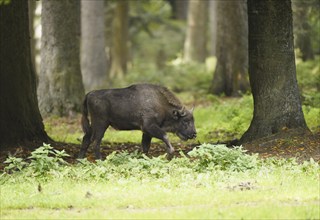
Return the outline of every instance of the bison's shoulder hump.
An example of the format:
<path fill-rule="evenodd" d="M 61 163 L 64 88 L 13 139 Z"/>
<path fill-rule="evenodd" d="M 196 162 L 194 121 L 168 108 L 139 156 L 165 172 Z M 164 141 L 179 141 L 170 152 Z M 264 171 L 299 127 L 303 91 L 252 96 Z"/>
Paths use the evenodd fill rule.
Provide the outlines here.
<path fill-rule="evenodd" d="M 169 103 L 174 106 L 180 108 L 182 105 L 180 101 L 170 90 L 165 87 L 160 86 L 159 85 L 158 90 L 165 98 L 168 102 Z"/>

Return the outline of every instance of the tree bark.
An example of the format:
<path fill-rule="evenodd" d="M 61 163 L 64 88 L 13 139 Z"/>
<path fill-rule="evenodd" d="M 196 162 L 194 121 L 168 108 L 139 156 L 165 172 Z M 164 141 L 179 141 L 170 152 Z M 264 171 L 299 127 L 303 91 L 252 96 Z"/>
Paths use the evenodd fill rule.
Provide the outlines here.
<path fill-rule="evenodd" d="M 191 61 L 200 62 L 204 62 L 206 58 L 207 53 L 206 49 L 207 37 L 206 38 L 207 33 L 208 1 L 196 0 L 189 0 L 188 16 L 188 20 L 186 36 L 184 47 L 184 60 L 187 62 L 193 62 Z"/>
<path fill-rule="evenodd" d="M 128 51 L 128 19 L 129 5 L 127 0 L 123 0 L 119 1 L 118 0 L 114 13 L 113 27 L 112 36 L 111 59 L 112 63 L 111 62 L 110 78 L 113 79 L 117 78 L 120 79 L 125 75 L 127 71 Z"/>
<path fill-rule="evenodd" d="M 80 2 L 76 0 L 54 1 L 56 0 L 42 0 L 42 18 L 41 22 L 42 26 L 41 51 L 41 62 L 38 93 L 39 103 L 40 110 L 43 116 L 51 115 L 67 116 L 80 111 L 82 104 L 82 100 L 84 96 L 84 91 L 80 68 L 80 58 L 79 54 L 80 41 L 79 37 L 80 33 Z"/>
<path fill-rule="evenodd" d="M 104 11 L 105 13 L 104 5 L 104 1 L 98 0 L 82 0 L 81 3 L 81 68 L 83 79 L 84 86 L 86 91 L 90 91 L 96 89 L 101 89 L 105 85 L 107 81 L 108 69 L 109 63 L 106 56 L 105 47 L 105 41 L 104 24 L 105 20 Z"/>
<path fill-rule="evenodd" d="M 38 106 L 36 91 L 36 78 L 31 59 L 30 40 L 28 13 L 28 1 L 12 0 L 10 4 L 0 6 L 0 13 L 1 17 L 0 22 L 0 92 L 0 132 L 1 136 L 0 141 L 0 150 L 7 146 L 12 146 L 26 142 L 45 142 L 49 140 L 44 128 Z"/>
<path fill-rule="evenodd" d="M 274 134 L 287 129 L 299 129 L 308 130 L 302 110 L 299 92 L 296 77 L 295 61 L 293 41 L 292 13 L 290 0 L 274 1 L 264 1 L 248 0 L 249 30 L 249 74 L 251 87 L 254 100 L 254 114 L 249 129 L 245 132 L 240 141 L 242 143 L 247 142 Z"/>
<path fill-rule="evenodd" d="M 248 33 L 247 8 L 245 0 L 240 0 L 236 1 L 217 1 L 217 34 L 216 47 L 217 65 L 215 70 L 211 88 L 210 87 L 210 92 L 217 95 L 224 94 L 228 96 L 237 96 L 249 90 L 249 84 L 247 70 L 248 72 Z"/>
<path fill-rule="evenodd" d="M 29 24 L 30 36 L 30 40 L 31 58 L 32 62 L 35 72 L 37 72 L 36 69 L 36 61 L 35 46 L 34 29 L 34 22 L 35 12 L 36 4 L 35 0 L 28 0 L 29 19 Z"/>

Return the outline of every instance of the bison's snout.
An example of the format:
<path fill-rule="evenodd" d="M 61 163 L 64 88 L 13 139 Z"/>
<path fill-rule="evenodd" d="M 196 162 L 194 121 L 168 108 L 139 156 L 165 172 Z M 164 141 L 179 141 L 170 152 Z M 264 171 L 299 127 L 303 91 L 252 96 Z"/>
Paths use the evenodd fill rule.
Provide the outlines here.
<path fill-rule="evenodd" d="M 187 141 L 189 139 L 195 139 L 197 137 L 197 133 L 186 134 L 180 133 L 176 133 L 179 138 L 184 141 Z"/>
<path fill-rule="evenodd" d="M 195 139 L 197 137 L 197 133 L 193 133 L 189 135 L 188 138 L 189 139 Z"/>

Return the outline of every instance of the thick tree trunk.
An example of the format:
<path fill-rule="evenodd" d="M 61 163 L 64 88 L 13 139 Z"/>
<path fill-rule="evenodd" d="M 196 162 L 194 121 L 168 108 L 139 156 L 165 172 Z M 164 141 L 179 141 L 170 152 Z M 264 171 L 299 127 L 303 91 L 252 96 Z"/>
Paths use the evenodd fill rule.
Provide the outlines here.
<path fill-rule="evenodd" d="M 296 77 L 295 61 L 293 44 L 291 0 L 273 1 L 264 1 L 248 0 L 249 30 L 249 73 L 252 92 L 254 100 L 254 114 L 249 128 L 241 138 L 241 142 L 247 142 L 274 134 L 286 129 L 301 129 L 308 130 L 302 110 L 299 92 Z"/>
<path fill-rule="evenodd" d="M 207 53 L 206 49 L 207 37 L 207 33 L 208 1 L 196 0 L 189 0 L 188 17 L 188 22 L 185 42 L 184 47 L 184 60 L 187 62 L 193 61 L 200 62 L 204 62 L 206 58 Z"/>
<path fill-rule="evenodd" d="M 216 48 L 217 64 L 214 75 L 210 92 L 217 95 L 224 94 L 228 96 L 236 96 L 249 90 L 249 84 L 247 72 L 248 72 L 248 37 L 247 11 L 246 0 L 239 0 L 237 1 L 217 1 L 217 33 Z"/>
<path fill-rule="evenodd" d="M 0 150 L 6 146 L 13 146 L 28 141 L 43 142 L 48 141 L 48 137 L 44 129 L 41 116 L 38 107 L 36 91 L 36 78 L 31 59 L 29 26 L 28 15 L 28 1 L 12 0 L 10 4 L 0 6 L 0 13 L 1 17 L 0 22 L 0 92 L 0 132 L 1 136 L 0 141 Z"/>
<path fill-rule="evenodd" d="M 111 58 L 112 64 L 111 63 L 110 78 L 113 79 L 117 78 L 119 79 L 123 78 L 127 71 L 128 51 L 128 17 L 129 5 L 127 0 L 122 0 L 117 2 L 114 14 L 113 26 L 112 37 Z"/>
<path fill-rule="evenodd" d="M 80 58 L 79 54 L 80 40 L 80 2 L 76 0 L 54 1 L 56 0 L 42 0 L 42 17 L 41 60 L 38 94 L 40 111 L 44 117 L 50 114 L 61 116 L 66 116 L 76 112 L 80 111 L 82 104 L 82 100 L 84 96 L 84 90 L 82 82 L 82 78 L 80 68 Z"/>
<path fill-rule="evenodd" d="M 109 64 L 106 56 L 105 47 L 105 39 L 104 24 L 105 20 L 104 15 L 105 10 L 104 7 L 104 1 L 98 0 L 82 0 L 81 3 L 81 72 L 82 70 L 83 81 L 86 91 L 103 88 L 107 81 L 108 69 Z"/>

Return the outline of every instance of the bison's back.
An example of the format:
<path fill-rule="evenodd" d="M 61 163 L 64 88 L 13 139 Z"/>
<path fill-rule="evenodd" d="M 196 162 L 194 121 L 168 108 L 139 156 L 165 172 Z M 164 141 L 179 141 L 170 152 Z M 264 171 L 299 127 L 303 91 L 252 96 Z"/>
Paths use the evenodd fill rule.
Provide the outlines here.
<path fill-rule="evenodd" d="M 159 104 L 166 105 L 170 105 L 173 107 L 181 108 L 182 106 L 181 102 L 179 100 L 170 90 L 165 87 L 159 85 L 151 84 L 136 84 L 129 87 L 127 87 L 133 91 L 139 91 L 139 95 L 142 99 L 142 101 L 147 100 L 150 102 L 154 102 L 156 105 L 156 102 L 162 102 Z"/>

